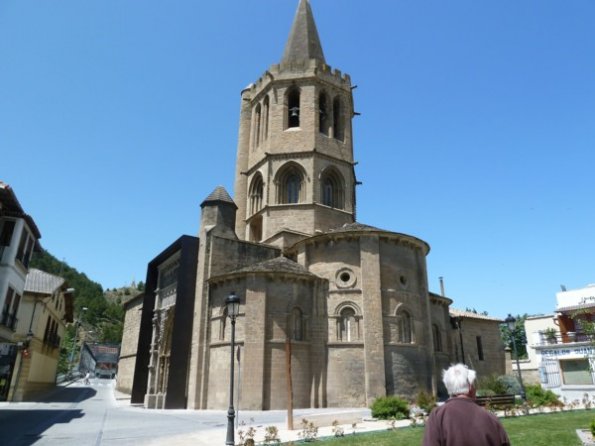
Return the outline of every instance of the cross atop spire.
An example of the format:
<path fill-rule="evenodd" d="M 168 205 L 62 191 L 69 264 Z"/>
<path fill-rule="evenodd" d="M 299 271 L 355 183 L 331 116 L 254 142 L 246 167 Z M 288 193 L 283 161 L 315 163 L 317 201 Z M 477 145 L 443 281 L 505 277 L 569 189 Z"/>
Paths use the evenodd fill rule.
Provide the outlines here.
<path fill-rule="evenodd" d="M 308 0 L 300 0 L 299 4 L 285 49 L 281 63 L 283 64 L 314 59 L 326 63 L 311 8 Z"/>

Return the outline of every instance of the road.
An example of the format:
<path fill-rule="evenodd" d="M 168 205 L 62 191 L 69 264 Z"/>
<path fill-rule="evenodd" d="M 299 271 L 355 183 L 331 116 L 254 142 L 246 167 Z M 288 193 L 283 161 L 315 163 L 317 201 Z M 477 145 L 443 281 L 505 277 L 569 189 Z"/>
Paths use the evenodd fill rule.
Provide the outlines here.
<path fill-rule="evenodd" d="M 0 446 L 58 445 L 63 446 L 91 446 L 112 445 L 117 446 L 136 445 L 140 446 L 179 445 L 206 446 L 222 445 L 226 442 L 227 410 L 152 410 L 130 405 L 126 396 L 114 391 L 114 381 L 106 379 L 91 379 L 90 385 L 84 385 L 81 381 L 58 387 L 48 396 L 37 402 L 0 403 Z M 262 433 L 265 427 L 274 425 L 278 428 L 283 441 L 297 438 L 297 431 L 283 432 L 286 426 L 286 411 L 241 411 L 237 417 Z M 298 409 L 293 412 L 295 417 L 308 417 L 313 414 L 339 416 L 340 409 Z M 368 415 L 370 410 L 364 410 Z"/>
<path fill-rule="evenodd" d="M 173 437 L 182 440 L 185 435 L 195 444 L 214 444 L 207 439 L 214 434 L 220 436 L 226 420 L 222 411 L 197 412 L 184 410 L 154 411 L 118 403 L 115 397 L 112 380 L 102 379 L 92 379 L 89 385 L 78 382 L 59 388 L 41 402 L 0 403 L 0 444 L 4 446 L 51 445 L 95 445 L 131 445 L 164 444 Z M 177 441 L 177 445 L 186 441 Z"/>

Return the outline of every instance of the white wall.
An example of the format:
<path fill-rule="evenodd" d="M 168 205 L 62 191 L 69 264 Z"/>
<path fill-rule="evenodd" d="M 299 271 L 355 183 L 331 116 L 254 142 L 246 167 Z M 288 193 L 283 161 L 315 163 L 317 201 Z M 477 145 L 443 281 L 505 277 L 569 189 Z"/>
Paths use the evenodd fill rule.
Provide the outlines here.
<path fill-rule="evenodd" d="M 585 304 L 595 304 L 595 284 L 590 284 L 583 288 L 573 290 L 563 291 L 556 293 L 557 308 L 565 307 L 574 305 Z"/>

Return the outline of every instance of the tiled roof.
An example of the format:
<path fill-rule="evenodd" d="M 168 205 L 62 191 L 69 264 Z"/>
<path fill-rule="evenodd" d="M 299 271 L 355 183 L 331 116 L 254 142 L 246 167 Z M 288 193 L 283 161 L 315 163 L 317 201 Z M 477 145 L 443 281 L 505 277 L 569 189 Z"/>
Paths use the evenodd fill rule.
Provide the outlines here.
<path fill-rule="evenodd" d="M 466 318 L 486 320 L 498 322 L 503 322 L 503 319 L 496 318 L 481 314 L 472 312 L 459 310 L 451 308 L 449 311 L 451 317 L 461 317 Z"/>
<path fill-rule="evenodd" d="M 315 275 L 309 272 L 305 267 L 283 256 L 257 263 L 234 271 L 234 273 L 264 272 L 275 272 L 296 274 L 313 276 L 314 278 Z"/>
<path fill-rule="evenodd" d="M 333 228 L 327 231 L 329 233 L 352 232 L 355 231 L 367 231 L 371 232 L 380 231 L 390 232 L 375 227 L 356 222 L 352 223 L 347 223 L 335 228 Z"/>
<path fill-rule="evenodd" d="M 206 199 L 202 202 L 201 207 L 208 203 L 219 202 L 223 202 L 232 204 L 236 206 L 233 200 L 229 194 L 223 186 L 217 186 Z"/>
<path fill-rule="evenodd" d="M 53 293 L 65 283 L 65 279 L 34 268 L 30 268 L 26 278 L 25 291 L 27 292 L 51 295 Z"/>

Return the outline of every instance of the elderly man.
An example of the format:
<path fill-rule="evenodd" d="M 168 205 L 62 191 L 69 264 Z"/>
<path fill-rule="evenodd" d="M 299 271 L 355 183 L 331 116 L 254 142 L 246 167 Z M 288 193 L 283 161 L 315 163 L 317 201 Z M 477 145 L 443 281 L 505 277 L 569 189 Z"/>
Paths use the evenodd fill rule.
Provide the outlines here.
<path fill-rule="evenodd" d="M 423 446 L 509 446 L 511 441 L 497 417 L 475 403 L 475 386 L 476 372 L 469 369 L 463 364 L 455 364 L 443 373 L 443 381 L 450 396 L 444 405 L 434 409 L 431 413 L 426 424 Z"/>

